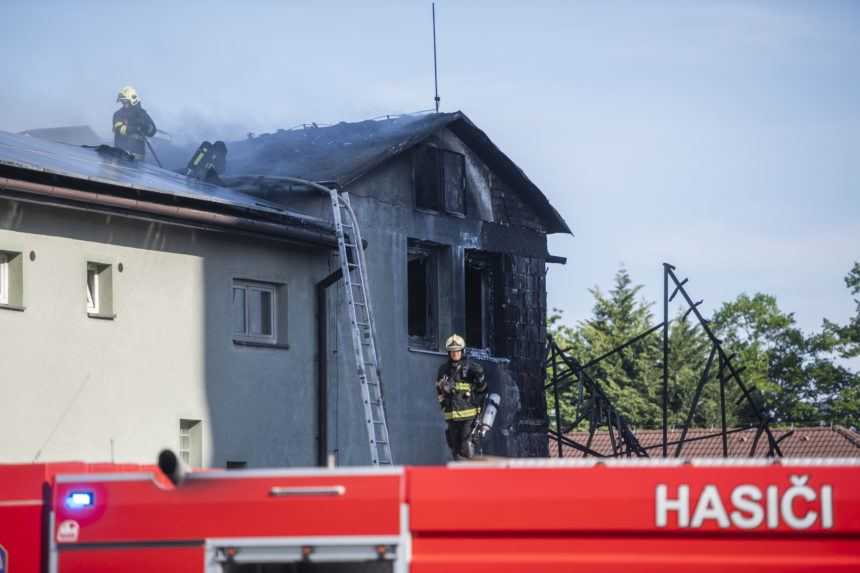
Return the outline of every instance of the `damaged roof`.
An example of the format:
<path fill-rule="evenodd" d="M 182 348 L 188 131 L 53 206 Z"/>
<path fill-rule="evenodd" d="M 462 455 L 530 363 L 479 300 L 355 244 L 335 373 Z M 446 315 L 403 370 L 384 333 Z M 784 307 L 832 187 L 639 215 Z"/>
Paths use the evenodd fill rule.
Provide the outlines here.
<path fill-rule="evenodd" d="M 106 153 L 93 148 L 56 143 L 39 138 L 0 131 L 0 174 L 7 176 L 19 171 L 68 177 L 74 180 L 98 183 L 130 190 L 143 191 L 169 199 L 178 198 L 208 203 L 242 211 L 247 215 L 273 216 L 279 218 L 287 215 L 296 222 L 316 223 L 328 227 L 327 223 L 312 217 L 290 211 L 281 206 L 246 194 L 239 191 L 203 182 L 147 163 L 125 158 L 114 150 Z"/>
<path fill-rule="evenodd" d="M 462 112 L 436 113 L 395 117 L 383 120 L 370 120 L 352 123 L 342 122 L 331 126 L 306 128 L 261 135 L 255 138 L 229 144 L 227 176 L 296 177 L 321 182 L 335 183 L 343 187 L 353 182 L 395 156 L 413 147 L 438 130 L 448 128 L 456 135 L 497 174 L 519 191 L 522 197 L 541 217 L 550 233 L 557 232 L 571 233 L 570 228 L 541 191 L 512 160 L 499 149 L 484 132 L 474 125 Z"/>

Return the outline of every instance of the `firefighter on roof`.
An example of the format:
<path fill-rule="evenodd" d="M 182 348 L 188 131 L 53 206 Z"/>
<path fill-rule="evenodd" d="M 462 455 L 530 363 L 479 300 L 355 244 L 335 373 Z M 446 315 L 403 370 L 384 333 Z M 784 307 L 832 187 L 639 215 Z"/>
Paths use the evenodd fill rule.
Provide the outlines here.
<path fill-rule="evenodd" d="M 437 396 L 447 424 L 446 439 L 455 460 L 472 457 L 474 451 L 471 436 L 474 423 L 479 415 L 484 396 L 487 390 L 484 371 L 481 365 L 464 357 L 465 340 L 457 334 L 453 334 L 445 341 L 449 359 L 439 368 L 436 383 Z"/>
<path fill-rule="evenodd" d="M 153 121 L 149 115 L 143 108 L 139 97 L 135 89 L 128 85 L 119 91 L 116 101 L 123 105 L 113 114 L 113 129 L 115 140 L 114 146 L 122 149 L 134 155 L 136 159 L 143 160 L 146 152 L 146 143 L 145 138 L 154 136 L 157 130 Z"/>

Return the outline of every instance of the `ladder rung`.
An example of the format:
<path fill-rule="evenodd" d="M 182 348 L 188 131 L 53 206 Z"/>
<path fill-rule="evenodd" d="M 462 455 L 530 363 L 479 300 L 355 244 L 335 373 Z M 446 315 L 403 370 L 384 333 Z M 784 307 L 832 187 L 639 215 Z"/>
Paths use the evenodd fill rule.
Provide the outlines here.
<path fill-rule="evenodd" d="M 374 441 L 375 445 L 388 445 L 388 442 L 386 441 Z"/>

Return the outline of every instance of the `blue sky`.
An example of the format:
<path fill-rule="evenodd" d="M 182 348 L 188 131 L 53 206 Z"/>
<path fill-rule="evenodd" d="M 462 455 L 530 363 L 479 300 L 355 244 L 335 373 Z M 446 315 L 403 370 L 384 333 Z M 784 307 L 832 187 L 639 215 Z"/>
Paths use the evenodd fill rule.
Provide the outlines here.
<path fill-rule="evenodd" d="M 662 290 L 661 262 L 674 262 L 707 312 L 742 292 L 769 292 L 809 330 L 826 317 L 844 322 L 855 306 L 842 280 L 860 251 L 860 4 L 848 2 L 436 2 L 442 110 L 463 109 L 545 191 L 577 235 L 550 238 L 551 252 L 568 258 L 567 267 L 550 266 L 549 305 L 564 309 L 567 323 L 588 317 L 592 302 L 587 287 L 608 287 L 618 266 L 624 263 L 649 299 L 657 300 Z M 15 131 L 36 127 L 86 123 L 107 136 L 117 88 L 128 83 L 135 85 L 161 128 L 193 138 L 267 131 L 308 122 L 348 121 L 433 107 L 430 2 L 66 2 L 5 0 L 0 7 L 0 129 Z"/>

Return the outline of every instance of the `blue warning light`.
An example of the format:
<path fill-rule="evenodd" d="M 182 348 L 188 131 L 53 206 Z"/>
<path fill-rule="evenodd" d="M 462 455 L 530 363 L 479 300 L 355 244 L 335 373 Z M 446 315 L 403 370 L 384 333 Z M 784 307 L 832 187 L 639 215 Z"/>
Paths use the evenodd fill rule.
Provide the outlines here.
<path fill-rule="evenodd" d="M 67 494 L 65 502 L 66 506 L 70 509 L 78 509 L 90 507 L 94 506 L 94 495 L 92 492 L 84 491 L 72 491 Z"/>

